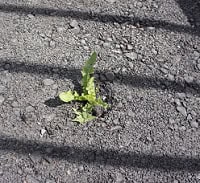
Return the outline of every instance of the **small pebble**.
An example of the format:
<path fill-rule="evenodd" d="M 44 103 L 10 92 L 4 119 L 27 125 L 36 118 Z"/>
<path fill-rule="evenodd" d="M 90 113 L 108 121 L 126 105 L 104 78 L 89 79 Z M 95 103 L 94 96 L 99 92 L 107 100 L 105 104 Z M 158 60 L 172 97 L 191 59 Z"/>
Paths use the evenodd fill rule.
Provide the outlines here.
<path fill-rule="evenodd" d="M 170 124 L 174 124 L 175 122 L 175 120 L 171 118 L 169 118 L 169 122 Z"/>
<path fill-rule="evenodd" d="M 148 136 L 147 138 L 146 136 L 146 140 L 150 142 L 152 142 L 152 138 Z"/>
<path fill-rule="evenodd" d="M 195 111 L 191 111 L 191 114 L 192 116 L 196 116 L 197 115 Z"/>
<path fill-rule="evenodd" d="M 26 15 L 31 19 L 33 19 L 35 16 L 32 14 L 31 14 Z"/>
<path fill-rule="evenodd" d="M 2 104 L 4 102 L 5 98 L 4 97 L 0 95 L 0 104 Z"/>
<path fill-rule="evenodd" d="M 124 179 L 122 174 L 121 173 L 117 173 L 116 176 L 116 183 L 122 183 Z"/>
<path fill-rule="evenodd" d="M 55 48 L 56 44 L 55 41 L 51 40 L 49 43 L 49 45 L 51 48 Z"/>
<path fill-rule="evenodd" d="M 17 173 L 20 175 L 24 174 L 23 173 L 22 169 L 20 168 L 19 167 Z"/>
<path fill-rule="evenodd" d="M 170 74 L 168 74 L 168 78 L 170 81 L 174 81 L 175 80 L 174 75 Z"/>
<path fill-rule="evenodd" d="M 34 107 L 30 106 L 28 106 L 27 105 L 26 110 L 27 113 L 32 112 L 35 110 Z"/>
<path fill-rule="evenodd" d="M 18 107 L 20 105 L 15 101 L 11 104 L 12 106 L 13 107 Z"/>
<path fill-rule="evenodd" d="M 196 177 L 199 181 L 200 180 L 200 173 L 196 175 Z"/>
<path fill-rule="evenodd" d="M 57 115 L 55 114 L 51 113 L 53 114 L 46 115 L 42 117 L 48 122 L 52 121 L 55 117 Z"/>
<path fill-rule="evenodd" d="M 0 169 L 0 176 L 3 176 L 3 170 Z"/>
<path fill-rule="evenodd" d="M 120 101 L 117 105 L 118 108 L 122 108 L 123 106 L 123 105 Z"/>
<path fill-rule="evenodd" d="M 112 42 L 113 41 L 112 38 L 108 37 L 110 38 L 107 38 L 108 43 L 109 42 Z"/>
<path fill-rule="evenodd" d="M 80 28 L 78 27 L 76 27 L 70 30 L 75 34 L 78 34 L 80 32 Z"/>
<path fill-rule="evenodd" d="M 112 131 L 117 131 L 122 130 L 122 127 L 120 126 L 115 126 L 110 129 Z"/>
<path fill-rule="evenodd" d="M 137 59 L 138 57 L 137 53 L 133 52 L 129 53 L 126 53 L 125 56 L 130 59 L 133 60 Z"/>
<path fill-rule="evenodd" d="M 160 68 L 161 72 L 164 72 L 162 73 L 167 74 L 168 72 L 168 70 L 164 68 Z"/>
<path fill-rule="evenodd" d="M 185 107 L 181 106 L 179 106 L 176 108 L 178 112 L 180 112 L 183 116 L 187 116 L 187 112 Z"/>
<path fill-rule="evenodd" d="M 128 62 L 129 67 L 132 69 L 134 68 L 134 64 L 132 62 Z"/>
<path fill-rule="evenodd" d="M 198 65 L 197 63 L 197 67 L 200 71 L 200 62 Z"/>
<path fill-rule="evenodd" d="M 131 117 L 135 117 L 135 114 L 132 110 L 128 110 L 128 115 Z"/>
<path fill-rule="evenodd" d="M 2 85 L 0 85 L 0 93 L 4 93 L 6 91 L 6 87 Z"/>
<path fill-rule="evenodd" d="M 43 82 L 45 86 L 49 86 L 54 84 L 54 81 L 51 79 L 44 79 Z"/>
<path fill-rule="evenodd" d="M 64 31 L 64 28 L 62 27 L 57 27 L 57 32 L 60 33 Z"/>
<path fill-rule="evenodd" d="M 115 45 L 116 49 L 120 49 L 121 48 L 119 44 L 117 44 Z"/>
<path fill-rule="evenodd" d="M 56 183 L 54 180 L 46 179 L 45 183 Z"/>
<path fill-rule="evenodd" d="M 20 108 L 13 108 L 13 112 L 16 116 L 20 117 L 21 116 L 21 112 Z"/>
<path fill-rule="evenodd" d="M 159 62 L 163 62 L 166 61 L 162 58 L 158 58 L 157 61 Z"/>
<path fill-rule="evenodd" d="M 194 54 L 195 58 L 199 58 L 200 57 L 200 53 L 198 51 L 194 51 Z"/>
<path fill-rule="evenodd" d="M 155 30 L 155 27 L 147 27 L 148 30 Z"/>
<path fill-rule="evenodd" d="M 57 89 L 58 87 L 58 85 L 57 84 L 53 84 L 52 89 Z"/>
<path fill-rule="evenodd" d="M 40 132 L 41 137 L 43 137 L 43 136 L 46 132 L 46 130 L 45 129 L 41 129 Z"/>
<path fill-rule="evenodd" d="M 86 43 L 86 42 L 83 38 L 81 41 L 81 44 L 85 45 Z"/>
<path fill-rule="evenodd" d="M 83 171 L 84 170 L 84 166 L 82 165 L 78 167 L 79 171 Z"/>
<path fill-rule="evenodd" d="M 198 128 L 199 125 L 198 122 L 194 121 L 191 121 L 190 124 L 192 128 Z"/>
<path fill-rule="evenodd" d="M 67 170 L 67 174 L 70 175 L 71 175 L 71 171 L 69 170 Z"/>
<path fill-rule="evenodd" d="M 181 98 L 179 99 L 183 99 L 187 96 L 186 95 L 185 93 L 176 93 L 176 97 Z"/>
<path fill-rule="evenodd" d="M 113 122 L 116 126 L 117 125 L 119 124 L 119 120 L 118 119 L 114 119 Z"/>
<path fill-rule="evenodd" d="M 153 49 L 152 48 L 152 52 L 155 56 L 156 55 L 158 54 L 157 50 Z"/>
<path fill-rule="evenodd" d="M 70 25 L 73 29 L 74 28 L 78 27 L 78 22 L 76 20 L 72 20 L 70 23 Z"/>
<path fill-rule="evenodd" d="M 180 99 L 177 99 L 177 97 L 174 101 L 177 106 L 181 106 L 181 104 Z"/>
<path fill-rule="evenodd" d="M 184 126 L 182 126 L 180 127 L 179 128 L 180 131 L 185 131 L 186 129 L 186 127 Z"/>
<path fill-rule="evenodd" d="M 129 44 L 127 46 L 127 50 L 132 50 L 133 48 L 133 46 Z"/>
<path fill-rule="evenodd" d="M 191 114 L 188 114 L 187 119 L 188 120 L 192 120 L 193 119 Z"/>
<path fill-rule="evenodd" d="M 29 183 L 38 183 L 40 182 L 33 177 L 29 175 L 26 177 L 26 182 Z"/>
<path fill-rule="evenodd" d="M 103 43 L 103 47 L 106 48 L 110 47 L 112 45 L 108 42 L 104 42 L 106 43 Z"/>
<path fill-rule="evenodd" d="M 116 0 L 106 0 L 107 2 L 112 3 L 116 2 Z"/>
<path fill-rule="evenodd" d="M 188 83 L 192 83 L 194 79 L 192 76 L 191 76 L 185 75 L 187 76 L 184 76 L 185 81 Z"/>

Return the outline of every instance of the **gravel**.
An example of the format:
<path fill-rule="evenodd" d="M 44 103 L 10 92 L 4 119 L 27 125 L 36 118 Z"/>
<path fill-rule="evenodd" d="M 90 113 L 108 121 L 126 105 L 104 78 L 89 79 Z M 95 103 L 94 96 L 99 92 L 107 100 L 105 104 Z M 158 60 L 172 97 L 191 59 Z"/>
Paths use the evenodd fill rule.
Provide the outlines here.
<path fill-rule="evenodd" d="M 197 0 L 131 1 L 113 0 L 101 1 L 84 0 L 86 1 L 58 0 L 28 1 L 2 0 L 0 8 L 0 102 L 0 138 L 0 182 L 6 183 L 55 182 L 131 182 L 144 183 L 160 182 L 165 183 L 177 181 L 181 183 L 198 182 L 199 164 L 198 156 L 200 147 L 200 131 L 199 126 L 200 110 L 200 73 L 198 67 L 200 63 L 199 6 Z M 71 121 L 75 116 L 72 108 L 78 108 L 82 103 L 77 102 L 63 103 L 56 97 L 61 91 L 76 90 L 80 91 L 81 69 L 85 61 L 94 50 L 98 53 L 95 72 L 98 77 L 96 82 L 100 90 L 100 94 L 108 103 L 110 107 L 106 110 L 99 109 L 96 119 L 86 124 L 78 124 Z"/>

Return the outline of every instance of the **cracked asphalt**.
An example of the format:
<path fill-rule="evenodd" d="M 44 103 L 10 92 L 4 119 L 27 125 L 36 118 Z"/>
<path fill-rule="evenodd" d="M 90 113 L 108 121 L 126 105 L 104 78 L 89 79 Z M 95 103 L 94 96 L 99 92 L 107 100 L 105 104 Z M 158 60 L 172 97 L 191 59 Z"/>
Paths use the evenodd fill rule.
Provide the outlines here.
<path fill-rule="evenodd" d="M 75 183 L 79 182 L 98 183 L 200 183 L 200 35 L 200 2 L 196 0 L 91 0 L 0 0 L 0 182 L 5 183 Z M 81 68 L 86 60 L 94 50 L 99 54 L 95 68 L 95 77 L 100 89 L 101 94 L 111 106 L 109 110 L 103 113 L 93 121 L 83 125 L 72 122 L 74 116 L 72 109 L 76 104 L 64 104 L 56 98 L 60 92 L 72 89 L 80 90 Z"/>

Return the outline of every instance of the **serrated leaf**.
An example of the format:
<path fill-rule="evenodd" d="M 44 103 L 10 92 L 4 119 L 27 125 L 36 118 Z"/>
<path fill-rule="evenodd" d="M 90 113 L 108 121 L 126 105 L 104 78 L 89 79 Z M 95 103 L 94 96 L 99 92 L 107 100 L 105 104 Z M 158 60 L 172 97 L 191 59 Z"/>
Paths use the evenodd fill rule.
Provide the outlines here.
<path fill-rule="evenodd" d="M 77 117 L 71 121 L 82 123 L 86 122 L 85 121 L 83 117 L 82 116 L 82 115 L 77 115 Z"/>
<path fill-rule="evenodd" d="M 105 109 L 109 107 L 107 103 L 105 102 L 100 98 L 99 98 L 97 99 L 96 100 L 96 104 L 105 108 Z"/>
<path fill-rule="evenodd" d="M 64 102 L 69 102 L 74 100 L 75 98 L 75 97 L 72 91 L 70 89 L 69 91 L 60 93 L 59 96 L 60 100 L 62 100 Z"/>
<path fill-rule="evenodd" d="M 91 116 L 93 115 L 85 111 L 81 112 L 75 110 L 75 112 L 77 116 L 74 120 L 73 118 L 73 121 L 81 123 L 84 123 L 92 120 L 95 119 L 95 116 Z"/>
<path fill-rule="evenodd" d="M 91 76 L 91 74 L 95 73 L 94 72 L 94 68 L 93 68 L 96 61 L 97 56 L 96 52 L 93 52 L 93 54 L 91 56 L 86 62 L 81 72 L 82 74 L 82 80 L 81 84 L 83 89 L 83 93 L 86 94 L 88 94 L 87 88 L 89 80 L 90 80 Z"/>
<path fill-rule="evenodd" d="M 86 104 L 86 105 L 82 107 L 82 111 L 84 111 L 88 113 L 91 113 L 92 111 L 93 105 L 89 103 Z"/>
<path fill-rule="evenodd" d="M 96 97 L 96 93 L 94 81 L 94 77 L 91 77 L 88 81 L 87 85 L 86 90 L 88 94 Z"/>

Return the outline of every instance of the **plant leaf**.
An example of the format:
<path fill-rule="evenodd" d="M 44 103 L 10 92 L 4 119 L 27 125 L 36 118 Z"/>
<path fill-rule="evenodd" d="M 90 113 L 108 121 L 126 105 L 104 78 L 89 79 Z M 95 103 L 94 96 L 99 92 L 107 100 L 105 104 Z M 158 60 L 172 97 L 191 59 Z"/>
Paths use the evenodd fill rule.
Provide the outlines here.
<path fill-rule="evenodd" d="M 105 109 L 109 107 L 109 105 L 100 98 L 99 98 L 97 99 L 96 100 L 96 105 L 98 105 L 104 107 Z"/>
<path fill-rule="evenodd" d="M 69 91 L 60 93 L 59 96 L 60 100 L 62 100 L 64 102 L 69 102 L 74 100 L 75 98 L 75 97 L 72 91 L 70 89 Z"/>
<path fill-rule="evenodd" d="M 84 123 L 92 120 L 95 119 L 95 116 L 92 116 L 92 114 L 90 114 L 87 110 L 86 108 L 85 111 L 79 112 L 81 111 L 77 111 L 75 108 L 74 111 L 77 116 L 74 120 L 73 118 L 73 121 L 81 123 Z M 82 108 L 83 109 L 85 106 Z"/>
<path fill-rule="evenodd" d="M 94 69 L 93 67 L 96 61 L 97 56 L 96 52 L 93 52 L 93 53 L 90 57 L 86 62 L 81 72 L 82 74 L 82 80 L 81 84 L 83 89 L 83 93 L 86 94 L 88 94 L 88 90 L 87 89 L 88 83 L 91 77 L 91 73 L 92 74 L 94 73 Z M 94 80 L 93 81 L 94 83 Z"/>
<path fill-rule="evenodd" d="M 94 81 L 94 77 L 91 77 L 88 81 L 87 85 L 86 90 L 88 94 L 94 96 L 96 99 L 96 93 Z"/>

